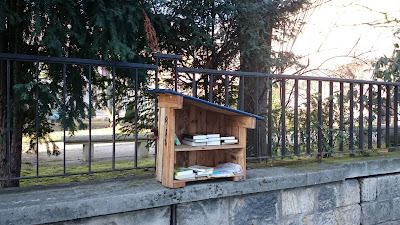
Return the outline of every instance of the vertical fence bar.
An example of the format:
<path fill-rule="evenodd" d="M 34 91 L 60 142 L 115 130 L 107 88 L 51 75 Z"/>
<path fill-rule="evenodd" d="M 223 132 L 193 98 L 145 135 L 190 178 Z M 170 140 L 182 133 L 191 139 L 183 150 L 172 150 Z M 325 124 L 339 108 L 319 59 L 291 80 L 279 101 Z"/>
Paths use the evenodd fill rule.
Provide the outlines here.
<path fill-rule="evenodd" d="M 134 167 L 137 168 L 138 166 L 138 129 L 138 92 L 139 82 L 138 77 L 139 75 L 138 70 L 136 67 L 135 74 L 135 148 Z"/>
<path fill-rule="evenodd" d="M 193 73 L 192 78 L 192 96 L 196 98 L 197 98 L 197 86 L 195 73 Z"/>
<path fill-rule="evenodd" d="M 229 107 L 229 76 L 227 75 L 225 75 L 225 106 Z"/>
<path fill-rule="evenodd" d="M 344 91 L 343 82 L 340 82 L 340 86 L 339 101 L 339 118 L 340 136 L 339 151 L 343 151 L 343 147 L 344 131 L 344 95 Z"/>
<path fill-rule="evenodd" d="M 213 79 L 213 74 L 210 74 L 209 77 L 209 102 L 213 102 L 213 82 L 214 84 Z"/>
<path fill-rule="evenodd" d="M 369 113 L 368 120 L 368 149 L 372 149 L 372 132 L 373 126 L 372 128 L 373 116 L 372 108 L 373 106 L 373 89 L 372 84 L 369 84 L 369 91 L 368 104 L 369 102 L 368 109 Z"/>
<path fill-rule="evenodd" d="M 363 86 L 362 82 L 359 86 L 359 97 L 358 101 L 359 107 L 359 113 L 358 130 L 358 148 L 361 150 L 363 150 L 364 135 L 363 130 L 363 118 L 364 104 L 363 90 Z"/>
<path fill-rule="evenodd" d="M 390 146 L 390 91 L 391 87 L 390 85 L 386 85 L 386 119 L 386 136 L 385 138 L 386 148 L 389 148 Z"/>
<path fill-rule="evenodd" d="M 116 150 L 115 152 L 116 143 L 115 138 L 116 132 L 115 128 L 116 120 L 116 114 L 115 116 L 116 111 L 115 107 L 116 99 L 116 93 L 115 95 L 116 90 L 115 77 L 115 69 L 116 71 L 115 65 L 112 69 L 112 83 L 113 93 L 113 97 L 112 99 L 113 103 L 112 107 L 113 107 L 112 111 L 113 119 L 113 138 L 112 155 L 112 168 L 114 171 L 115 167 L 115 156 Z"/>
<path fill-rule="evenodd" d="M 329 144 L 330 148 L 333 148 L 333 114 L 333 82 L 330 82 L 329 85 L 329 97 L 330 95 L 329 104 Z"/>
<path fill-rule="evenodd" d="M 268 156 L 272 156 L 272 127 L 273 123 L 272 118 L 272 86 L 273 88 L 272 82 L 272 78 L 269 78 L 268 81 L 269 83 L 267 87 L 268 87 L 268 139 L 267 150 L 267 154 Z"/>
<path fill-rule="evenodd" d="M 174 89 L 177 93 L 178 89 L 178 79 L 177 64 L 177 60 L 174 60 L 174 72 L 175 78 L 174 76 L 175 81 L 175 85 Z"/>
<path fill-rule="evenodd" d="M 67 86 L 66 79 L 66 65 L 67 64 L 63 63 L 63 151 L 64 149 L 63 156 L 63 173 L 65 176 L 66 172 L 66 142 L 65 144 L 66 138 L 66 93 L 67 89 L 66 84 Z"/>
<path fill-rule="evenodd" d="M 322 160 L 322 156 L 321 153 L 323 152 L 322 145 L 322 138 L 323 140 L 322 131 L 322 94 L 322 81 L 319 81 L 318 84 L 318 124 L 319 122 L 318 131 L 318 152 L 320 162 Z"/>
<path fill-rule="evenodd" d="M 255 94 L 254 111 L 257 116 L 259 113 L 259 78 L 257 75 L 256 80 L 256 87 Z M 258 121 L 256 119 L 256 125 L 255 132 L 256 134 L 254 138 L 255 138 L 256 148 L 256 153 L 257 157 L 260 157 L 260 149 L 259 134 L 260 134 L 258 125 L 259 125 Z"/>
<path fill-rule="evenodd" d="M 295 87 L 294 91 L 294 154 L 298 155 L 299 154 L 298 143 L 298 79 L 295 79 L 295 84 L 294 82 Z"/>
<path fill-rule="evenodd" d="M 349 148 L 350 150 L 354 150 L 354 135 L 353 133 L 354 125 L 353 121 L 354 117 L 354 84 L 352 83 L 350 83 L 349 98 L 350 102 L 350 106 L 349 127 Z"/>
<path fill-rule="evenodd" d="M 393 111 L 394 115 L 393 121 L 394 125 L 394 135 L 393 133 L 394 139 L 394 146 L 397 150 L 398 142 L 398 87 L 396 84 L 394 87 L 394 98 L 393 102 L 394 106 L 392 107 L 394 107 Z"/>
<path fill-rule="evenodd" d="M 282 79 L 281 84 L 281 124 L 282 128 L 281 132 L 282 134 L 281 138 L 282 143 L 281 148 L 281 156 L 285 156 L 286 154 L 286 117 L 285 119 L 286 113 L 285 114 L 286 108 L 286 97 L 285 93 L 286 89 L 286 80 L 284 79 Z"/>
<path fill-rule="evenodd" d="M 381 132 L 382 114 L 382 95 L 381 96 L 382 89 L 382 85 L 380 84 L 378 85 L 377 102 L 377 148 L 381 148 L 381 143 L 382 137 Z"/>
<path fill-rule="evenodd" d="M 92 156 L 92 136 L 91 138 L 92 132 L 92 66 L 90 65 L 88 66 L 89 78 L 89 154 L 89 162 L 88 169 L 89 173 L 91 172 Z"/>
<path fill-rule="evenodd" d="M 364 135 L 363 126 L 363 116 L 364 106 L 364 102 L 363 85 L 365 85 L 361 83 L 360 85 L 359 102 L 359 106 L 360 108 L 359 113 L 360 111 L 359 120 L 359 149 L 362 150 L 363 150 Z"/>
<path fill-rule="evenodd" d="M 242 76 L 240 77 L 239 86 L 239 110 L 244 110 L 244 83 L 245 81 L 244 76 Z"/>
<path fill-rule="evenodd" d="M 39 122 L 40 124 L 39 119 L 39 63 L 40 62 L 36 61 L 36 101 L 36 116 L 35 120 L 36 130 L 35 129 L 36 135 L 36 176 L 39 176 Z"/>
<path fill-rule="evenodd" d="M 7 138 L 6 142 L 7 156 L 7 176 L 9 182 L 11 178 L 11 162 L 10 164 L 11 158 L 11 81 L 10 60 L 7 60 L 7 120 L 6 118 L 7 126 Z"/>
<path fill-rule="evenodd" d="M 155 97 L 155 105 L 154 112 L 155 116 L 154 127 L 158 127 L 158 97 Z M 158 76 L 159 68 L 158 70 L 159 64 L 159 60 L 160 59 L 156 58 L 156 62 L 155 77 L 155 89 L 158 89 Z M 157 155 L 158 145 L 156 140 L 154 144 L 155 146 L 155 157 L 154 162 L 156 166 L 157 162 Z"/>
<path fill-rule="evenodd" d="M 306 150 L 307 154 L 310 154 L 311 152 L 311 134 L 310 130 L 311 122 L 310 113 L 311 115 L 311 84 L 310 80 L 307 80 L 307 99 L 306 106 L 307 104 L 306 111 L 307 111 L 306 114 Z"/>

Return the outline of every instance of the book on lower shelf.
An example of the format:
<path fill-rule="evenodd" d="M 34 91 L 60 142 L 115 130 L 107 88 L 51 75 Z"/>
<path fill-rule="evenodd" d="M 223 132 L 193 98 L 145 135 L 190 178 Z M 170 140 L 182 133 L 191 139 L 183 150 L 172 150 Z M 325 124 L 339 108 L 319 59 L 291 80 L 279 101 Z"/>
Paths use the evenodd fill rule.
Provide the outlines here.
<path fill-rule="evenodd" d="M 209 176 L 214 178 L 223 177 L 231 177 L 235 175 L 233 173 L 228 171 L 221 168 L 214 168 L 213 173 Z"/>
<path fill-rule="evenodd" d="M 199 165 L 192 165 L 194 166 L 189 166 L 188 168 L 193 170 L 195 172 L 212 172 L 214 168 L 212 167 L 203 166 Z"/>
<path fill-rule="evenodd" d="M 174 169 L 174 178 L 178 180 L 184 180 L 191 179 L 195 179 L 195 174 L 193 170 L 185 167 L 178 167 Z"/>

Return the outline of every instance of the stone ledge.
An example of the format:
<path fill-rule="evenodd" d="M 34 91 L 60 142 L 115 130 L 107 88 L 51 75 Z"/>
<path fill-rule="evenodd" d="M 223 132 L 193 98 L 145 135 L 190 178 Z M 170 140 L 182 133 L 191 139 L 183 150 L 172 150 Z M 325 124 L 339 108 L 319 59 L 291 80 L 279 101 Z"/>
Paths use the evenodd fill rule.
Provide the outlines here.
<path fill-rule="evenodd" d="M 234 182 L 222 180 L 216 180 L 203 182 L 189 183 L 185 188 L 175 189 L 165 188 L 152 177 L 134 177 L 122 179 L 76 183 L 39 187 L 15 188 L 0 190 L 0 212 L 1 224 L 19 224 L 46 223 L 119 213 L 151 208 L 166 206 L 174 204 L 256 193 L 308 186 L 341 181 L 345 179 L 400 172 L 400 159 L 382 159 L 338 164 L 322 163 L 315 167 L 309 168 L 272 168 L 248 170 L 247 180 L 239 182 Z"/>

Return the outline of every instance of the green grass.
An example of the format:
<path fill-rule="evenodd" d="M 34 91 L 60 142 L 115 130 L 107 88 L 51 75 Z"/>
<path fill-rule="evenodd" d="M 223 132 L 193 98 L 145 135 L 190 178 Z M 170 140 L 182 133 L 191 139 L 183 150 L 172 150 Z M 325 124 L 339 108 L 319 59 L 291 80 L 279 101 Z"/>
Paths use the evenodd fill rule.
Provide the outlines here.
<path fill-rule="evenodd" d="M 280 167 L 285 166 L 289 168 L 309 167 L 310 168 L 315 167 L 319 165 L 318 159 L 314 156 L 302 156 L 304 157 L 278 158 L 274 159 L 270 159 L 266 161 L 256 162 L 250 162 L 246 164 L 249 169 L 263 168 L 272 167 Z M 342 154 L 334 154 L 329 157 L 323 158 L 322 161 L 324 163 L 339 163 L 361 161 L 368 160 L 372 160 L 386 158 L 400 158 L 400 152 L 389 152 L 386 150 L 382 150 L 380 151 L 364 151 L 368 153 L 368 156 L 362 155 L 357 153 L 353 154 L 346 153 Z"/>
<path fill-rule="evenodd" d="M 64 176 L 48 178 L 40 178 L 21 180 L 20 186 L 47 185 L 54 184 L 76 182 L 93 180 L 117 178 L 133 176 L 146 175 L 154 174 L 154 169 L 137 169 L 131 170 L 97 173 L 83 175 Z M 62 176 L 63 172 L 63 167 L 62 162 L 47 162 L 39 165 L 40 176 L 57 174 Z M 75 164 L 66 164 L 66 173 L 81 173 L 88 172 L 88 163 L 79 163 Z M 36 165 L 24 163 L 21 170 L 21 176 L 23 177 L 36 176 Z M 93 172 L 112 169 L 112 162 L 107 161 L 105 162 L 93 162 L 91 168 Z M 132 160 L 120 160 L 115 163 L 115 169 L 133 168 L 134 164 Z M 138 167 L 149 167 L 154 166 L 154 158 L 144 158 L 138 160 Z"/>
<path fill-rule="evenodd" d="M 117 178 L 145 175 L 154 175 L 155 173 L 154 169 L 137 169 L 133 170 L 119 171 L 111 172 L 97 173 L 82 175 L 63 176 L 50 178 L 38 178 L 25 180 L 21 180 L 20 186 L 46 185 L 64 183 Z M 304 168 L 316 169 L 318 167 L 319 163 L 316 156 L 305 156 L 299 157 L 270 159 L 266 161 L 256 162 L 247 162 L 247 169 L 252 169 L 273 167 Z M 322 163 L 339 163 L 350 162 L 388 158 L 400 158 L 400 152 L 387 152 L 387 150 L 382 150 L 380 151 L 367 151 L 367 156 L 356 153 L 354 154 L 335 154 L 329 157 L 323 158 Z M 63 169 L 62 162 L 47 162 L 40 165 L 40 175 L 63 174 Z M 88 172 L 88 163 L 71 163 L 66 165 L 66 173 L 77 173 Z M 36 164 L 23 163 L 22 168 L 22 177 L 32 176 L 36 176 Z M 102 162 L 92 162 L 92 171 L 111 170 L 113 164 L 109 161 Z M 115 165 L 115 169 L 132 168 L 134 164 L 132 160 L 118 160 Z M 138 167 L 149 167 L 154 166 L 154 158 L 138 159 Z"/>

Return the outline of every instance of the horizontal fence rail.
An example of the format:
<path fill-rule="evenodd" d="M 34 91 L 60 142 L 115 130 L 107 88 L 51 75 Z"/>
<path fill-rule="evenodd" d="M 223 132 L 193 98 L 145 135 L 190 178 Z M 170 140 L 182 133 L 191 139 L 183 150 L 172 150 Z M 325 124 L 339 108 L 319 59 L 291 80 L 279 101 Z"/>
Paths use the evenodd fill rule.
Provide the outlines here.
<path fill-rule="evenodd" d="M 152 102 L 139 102 L 145 98 L 143 89 L 141 85 L 149 74 L 156 76 L 158 65 L 121 62 L 114 62 L 99 60 L 37 56 L 16 54 L 0 53 L 0 60 L 1 66 L 6 65 L 5 73 L 0 76 L 7 76 L 7 94 L 6 101 L 7 115 L 4 136 L 0 139 L 0 144 L 5 144 L 7 168 L 7 177 L 0 177 L 0 182 L 18 180 L 67 176 L 155 168 L 154 163 L 150 165 L 139 165 L 138 160 L 138 154 L 139 144 L 145 145 L 138 138 L 138 133 L 141 129 L 137 126 L 141 123 L 142 110 L 149 110 L 142 105 L 150 104 L 154 110 Z M 36 155 L 36 160 L 28 164 L 35 164 L 35 174 L 25 175 L 23 167 L 21 176 L 16 176 L 11 164 L 13 155 L 11 138 L 13 134 L 15 121 L 14 112 L 19 109 L 18 102 L 34 106 L 34 115 L 31 122 L 31 129 L 29 133 L 31 155 Z M 93 171 L 93 160 L 94 146 L 92 130 L 93 124 L 92 118 L 94 114 L 93 110 L 97 107 L 93 101 L 102 97 L 103 102 L 108 105 L 111 117 L 109 122 L 112 130 L 107 142 L 112 142 L 108 168 L 100 167 Z M 116 85 L 128 85 L 123 95 L 126 104 L 133 102 L 134 106 L 131 110 L 134 115 L 129 122 L 130 126 L 126 126 L 128 134 L 134 135 L 133 143 L 130 148 L 129 165 L 118 169 L 116 158 L 116 144 L 123 138 L 118 134 L 117 124 L 121 122 L 117 116 L 118 107 L 121 107 L 121 87 Z M 67 138 L 74 127 L 79 132 L 79 125 L 84 119 L 87 126 L 87 140 L 82 142 L 84 151 L 88 154 L 84 163 L 86 170 L 77 171 L 68 167 L 72 163 L 68 159 Z M 39 155 L 40 143 L 53 143 L 53 154 L 57 145 L 56 141 L 62 141 L 61 147 L 57 151 L 62 157 L 61 161 L 54 165 L 55 172 L 41 172 L 44 163 Z M 40 134 L 46 129 L 53 129 L 60 125 L 61 140 L 55 140 Z M 15 76 L 20 76 L 24 73 L 25 81 L 14 85 Z M 48 122 L 55 119 L 42 118 L 51 115 L 56 114 L 60 115 L 55 122 Z M 46 100 L 49 96 L 53 99 L 50 103 Z M 99 85 L 106 85 L 101 92 Z M 86 92 L 87 102 L 83 99 Z M 18 92 L 18 88 L 22 88 L 23 92 Z"/>
<path fill-rule="evenodd" d="M 150 165 L 140 163 L 139 157 L 143 132 L 149 132 L 158 122 L 157 109 L 158 101 L 145 93 L 147 88 L 165 88 L 265 117 L 265 121 L 257 121 L 256 129 L 248 131 L 247 160 L 259 160 L 298 156 L 316 156 L 320 159 L 335 153 L 363 153 L 367 150 L 398 150 L 398 96 L 400 83 L 336 78 L 318 77 L 188 68 L 177 66 L 181 56 L 154 53 L 155 65 L 84 59 L 21 55 L 0 53 L 0 63 L 7 78 L 6 123 L 4 135 L 1 140 L 5 143 L 7 163 L 12 159 L 12 136 L 14 120 L 14 111 L 19 107 L 27 107 L 35 112 L 28 126 L 29 130 L 30 149 L 35 157 L 35 174 L 15 176 L 9 163 L 7 165 L 7 176 L 0 177 L 0 181 L 24 180 L 28 179 L 77 175 L 155 168 L 154 163 Z M 92 118 L 98 109 L 106 105 L 109 111 L 110 146 L 107 169 L 94 169 L 93 150 L 95 141 L 93 131 L 95 125 Z M 41 171 L 42 159 L 39 153 L 40 143 L 51 143 L 55 140 L 42 135 L 43 130 L 57 128 L 61 134 L 58 140 L 62 142 L 59 151 L 62 158 L 60 163 L 61 169 L 58 173 L 45 173 Z M 67 138 L 74 129 L 80 131 L 82 123 L 87 125 L 87 141 L 83 147 L 87 154 L 85 171 L 76 171 L 69 168 L 70 163 Z M 130 147 L 129 166 L 120 169 L 117 146 L 121 140 L 120 133 L 121 126 L 124 133 L 134 137 Z M 172 61 L 170 70 L 165 73 L 159 73 L 160 60 Z M 17 71 L 27 79 L 23 85 L 14 85 L 13 77 L 18 75 Z M 149 138 L 149 143 L 153 142 L 155 158 L 157 155 L 157 145 Z M 120 108 L 126 110 L 125 116 L 119 115 Z M 55 113 L 59 115 L 57 119 L 48 118 Z"/>
<path fill-rule="evenodd" d="M 185 91 L 195 97 L 205 97 L 208 101 L 218 103 L 213 96 L 224 93 L 225 105 L 246 110 L 243 104 L 248 104 L 248 100 L 254 97 L 253 108 L 252 114 L 264 115 L 265 121 L 257 121 L 256 135 L 250 135 L 254 140 L 248 141 L 248 160 L 255 160 L 299 156 L 316 155 L 321 158 L 334 153 L 361 153 L 367 150 L 396 150 L 398 146 L 398 88 L 400 83 L 336 78 L 274 74 L 206 69 L 199 69 L 179 67 L 177 70 L 181 77 L 180 82 L 192 84 L 192 91 L 182 89 L 177 91 Z M 199 96 L 197 84 L 202 80 L 208 82 L 209 88 Z M 238 103 L 229 105 L 232 94 L 236 96 Z M 260 86 L 268 87 L 266 92 L 258 90 Z M 254 89 L 256 90 L 249 94 L 245 92 Z M 224 90 L 220 87 L 223 79 Z M 240 90 L 235 94 L 233 90 Z M 259 84 L 262 78 L 263 83 Z M 261 113 L 260 108 L 264 109 Z"/>

